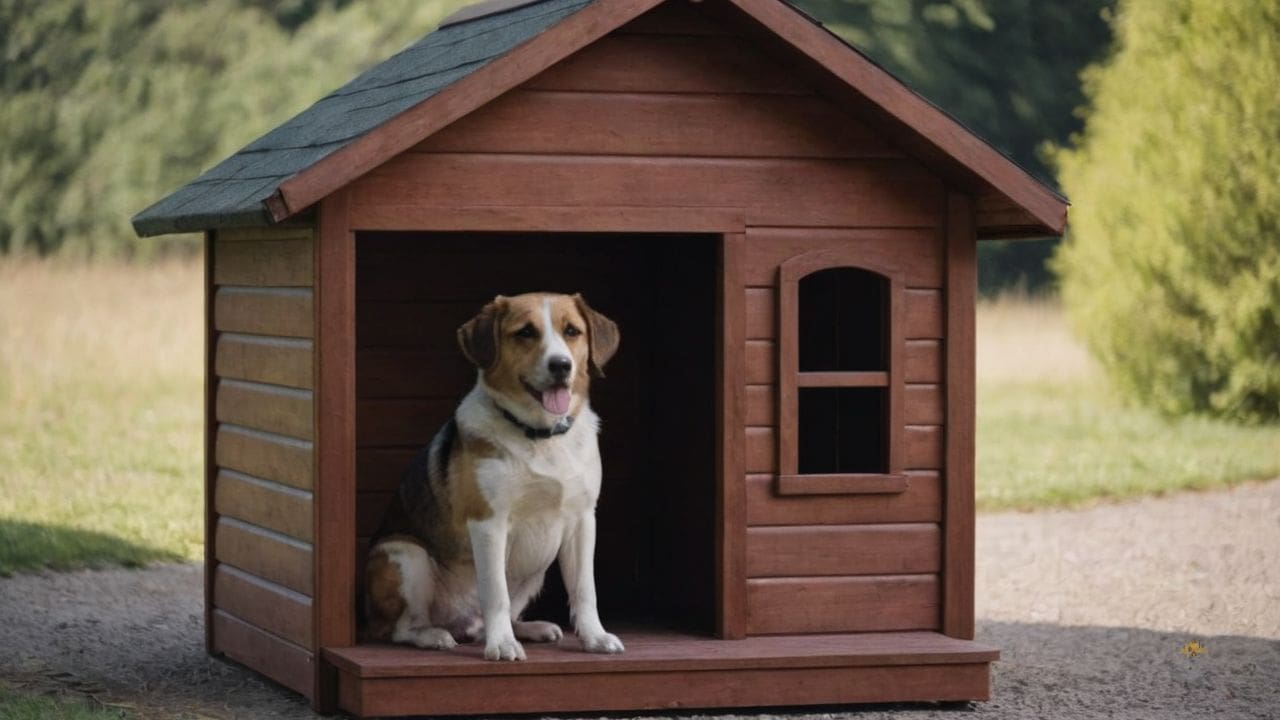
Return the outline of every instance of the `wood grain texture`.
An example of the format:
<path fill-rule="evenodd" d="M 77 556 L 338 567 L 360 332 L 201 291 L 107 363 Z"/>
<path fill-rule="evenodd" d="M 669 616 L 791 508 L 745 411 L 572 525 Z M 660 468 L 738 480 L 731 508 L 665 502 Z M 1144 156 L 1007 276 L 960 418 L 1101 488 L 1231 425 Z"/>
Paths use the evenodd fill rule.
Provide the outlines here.
<path fill-rule="evenodd" d="M 216 417 L 218 421 L 306 440 L 313 439 L 313 404 L 311 391 L 230 379 L 224 379 L 217 383 L 216 402 Z"/>
<path fill-rule="evenodd" d="M 312 653 L 294 644 L 270 634 L 220 609 L 214 611 L 212 618 L 215 632 L 215 649 L 226 656 L 307 697 L 311 697 L 315 691 L 313 670 L 314 658 Z"/>
<path fill-rule="evenodd" d="M 215 296 L 214 320 L 216 329 L 221 331 L 274 336 L 309 338 L 313 336 L 313 324 L 312 291 L 308 288 L 254 288 L 234 287 L 219 287 Z"/>
<path fill-rule="evenodd" d="M 922 425 L 944 423 L 944 394 L 941 386 L 934 384 L 921 384 L 908 382 L 904 389 L 904 420 L 907 424 Z M 746 424 L 750 426 L 777 426 L 777 391 L 774 385 L 749 385 L 746 389 Z"/>
<path fill-rule="evenodd" d="M 312 516 L 312 498 L 309 492 L 262 480 L 228 470 L 220 470 L 216 478 L 215 507 L 218 513 L 284 534 L 305 542 L 309 542 L 313 539 Z"/>
<path fill-rule="evenodd" d="M 943 252 L 938 233 L 933 227 L 891 228 L 826 228 L 750 227 L 747 231 L 747 255 L 744 270 L 744 282 L 751 287 L 776 287 L 779 267 L 786 259 L 806 253 L 836 247 L 871 264 L 896 264 L 902 273 L 904 286 L 914 288 L 942 288 L 944 279 Z M 929 212 L 915 218 L 915 222 L 932 226 L 938 223 L 937 212 Z"/>
<path fill-rule="evenodd" d="M 978 642 L 958 640 L 933 631 L 884 632 L 756 636 L 731 641 L 668 630 L 638 627 L 618 629 L 628 648 L 626 653 L 606 656 L 583 653 L 574 639 L 566 639 L 558 645 L 529 644 L 527 661 L 516 663 L 494 663 L 483 660 L 483 647 L 478 644 L 463 645 L 448 653 L 425 653 L 411 647 L 383 644 L 363 644 L 348 648 L 328 648 L 325 653 L 341 671 L 363 678 L 459 677 L 473 675 L 495 678 L 514 675 L 579 677 L 596 674 L 614 674 L 644 671 L 694 672 L 721 669 L 856 667 L 932 664 L 949 665 L 996 661 L 1000 653 Z"/>
<path fill-rule="evenodd" d="M 943 460 L 943 433 L 941 427 L 933 425 L 908 425 L 902 430 L 903 446 L 903 469 L 908 470 L 928 470 L 941 468 Z M 771 427 L 747 427 L 746 432 L 745 454 L 748 473 L 777 473 L 778 461 L 775 429 Z"/>
<path fill-rule="evenodd" d="M 356 623 L 356 514 L 355 507 L 356 483 L 356 261 L 355 238 L 349 227 L 349 195 L 344 189 L 324 199 L 319 210 L 318 238 L 315 258 L 317 322 L 315 375 L 317 380 L 315 424 L 317 476 L 315 494 L 314 532 L 317 561 L 312 569 L 315 587 L 315 647 L 345 647 L 355 643 Z M 319 712 L 333 711 L 337 703 L 336 672 L 324 662 L 316 663 L 316 691 L 312 708 Z"/>
<path fill-rule="evenodd" d="M 227 517 L 220 517 L 216 529 L 215 549 L 217 560 L 307 596 L 313 595 L 312 558 L 312 549 L 310 545 L 277 533 Z"/>
<path fill-rule="evenodd" d="M 218 285 L 288 287 L 303 287 L 312 285 L 313 271 L 311 263 L 312 243 L 311 239 L 291 236 L 287 239 L 227 240 L 220 235 L 217 244 L 214 261 L 214 282 Z"/>
<path fill-rule="evenodd" d="M 424 101 L 403 112 L 284 182 L 267 205 L 276 221 L 305 210 L 437 131 L 443 128 L 620 26 L 658 5 L 662 0 L 618 0 L 608 3 L 596 3 L 572 14 L 503 56 L 496 58 Z"/>
<path fill-rule="evenodd" d="M 219 333 L 217 338 L 214 361 L 214 370 L 218 377 L 240 379 L 299 388 L 311 388 L 313 383 L 312 341 L 300 339 L 272 338 L 250 335 Z"/>
<path fill-rule="evenodd" d="M 745 377 L 747 383 L 753 385 L 776 385 L 778 378 L 778 356 L 777 345 L 774 341 L 762 340 L 750 340 L 745 343 L 744 349 Z"/>
<path fill-rule="evenodd" d="M 905 339 L 937 339 L 943 337 L 943 326 L 944 314 L 942 292 L 936 289 L 908 288 L 905 292 L 904 301 L 906 310 L 904 335 Z"/>
<path fill-rule="evenodd" d="M 943 381 L 941 341 L 935 340 L 916 340 L 905 340 L 904 367 L 904 373 L 905 381 L 909 383 L 938 383 Z"/>
<path fill-rule="evenodd" d="M 719 293 L 717 298 L 720 334 L 716 357 L 720 375 L 717 391 L 717 534 L 717 632 L 720 637 L 728 639 L 745 637 L 746 628 L 745 583 L 747 558 L 745 497 L 740 479 L 745 471 L 743 436 L 746 411 L 745 382 L 745 366 L 741 352 L 745 334 L 746 310 L 743 303 L 742 265 L 746 238 L 741 234 L 729 234 L 722 239 L 719 266 Z"/>
<path fill-rule="evenodd" d="M 948 199 L 948 278 L 946 311 L 947 339 L 946 343 L 947 377 L 944 526 L 945 533 L 944 607 L 943 632 L 954 637 L 972 639 L 974 633 L 975 453 L 975 365 L 976 361 L 975 326 L 977 266 L 972 200 L 967 196 L 953 193 Z"/>
<path fill-rule="evenodd" d="M 884 126 L 889 130 L 896 124 L 907 131 L 896 134 L 923 139 L 923 143 L 911 143 L 912 148 L 922 151 L 926 161 L 946 160 L 959 164 L 1025 209 L 1038 220 L 1048 235 L 1061 234 L 1066 222 L 1066 202 L 1007 158 L 861 54 L 852 51 L 837 37 L 786 5 L 767 0 L 728 0 L 791 47 L 801 53 L 875 106 L 876 112 L 892 119 Z"/>
<path fill-rule="evenodd" d="M 358 488 L 360 492 L 394 491 L 398 487 L 402 477 L 420 448 L 362 448 L 357 453 L 357 468 Z"/>
<path fill-rule="evenodd" d="M 218 566 L 214 574 L 213 597 L 217 607 L 247 623 L 306 649 L 313 649 L 311 598 L 228 565 Z"/>
<path fill-rule="evenodd" d="M 514 675 L 497 678 L 480 676 L 361 679 L 342 673 L 343 708 L 363 716 L 436 715 L 514 713 L 568 713 L 584 711 L 661 710 L 689 708 L 786 706 L 930 700 L 979 700 L 989 698 L 989 669 L 986 663 L 958 665 L 918 665 L 879 667 L 713 670 L 698 672 L 694 683 L 686 673 L 653 670 L 633 673 L 599 673 L 582 676 L 547 675 L 543 676 Z"/>
<path fill-rule="evenodd" d="M 526 89 L 595 92 L 605 91 L 635 93 L 719 93 L 809 95 L 813 91 L 803 80 L 751 45 L 750 41 L 735 37 L 638 36 L 621 34 L 606 37 L 574 54 L 522 85 Z"/>
<path fill-rule="evenodd" d="M 822 632 L 855 632 L 930 629 L 938 628 L 940 617 L 940 590 L 937 575 L 882 575 L 877 576 L 839 577 L 773 578 L 748 580 L 748 633 L 753 635 Z"/>
<path fill-rule="evenodd" d="M 358 402 L 357 447 L 411 446 L 425 446 L 435 434 L 452 415 L 458 404 L 458 396 L 451 394 L 445 397 L 393 399 L 363 399 Z"/>
<path fill-rule="evenodd" d="M 215 458 L 218 466 L 304 490 L 310 490 L 314 484 L 312 443 L 228 424 L 220 423 L 217 430 Z"/>
<path fill-rule="evenodd" d="M 214 540 L 217 517 L 214 507 L 215 480 L 217 469 L 215 458 L 216 452 L 216 388 L 218 381 L 215 372 L 215 352 L 217 332 L 214 328 L 214 291 L 213 270 L 218 232 L 208 231 L 203 236 L 203 308 L 204 326 L 202 415 L 203 419 L 203 515 L 204 565 L 203 610 L 205 649 L 207 653 L 215 654 L 213 620 L 213 581 L 217 563 L 214 551 Z"/>
<path fill-rule="evenodd" d="M 410 153 L 395 158 L 351 184 L 353 205 L 419 205 L 424 207 L 561 205 L 568 199 L 584 206 L 626 204 L 645 207 L 742 207 L 748 225 L 919 227 L 922 223 L 936 224 L 936 209 L 942 202 L 942 187 L 935 178 L 912 163 L 892 160 L 710 159 L 604 156 L 432 154 Z"/>
<path fill-rule="evenodd" d="M 598 205 L 588 206 L 441 207 L 412 204 L 377 204 L 355 206 L 351 211 L 351 225 L 356 230 L 551 232 L 740 232 L 745 228 L 743 210 L 736 208 L 656 208 Z"/>
<path fill-rule="evenodd" d="M 841 474 L 782 474 L 777 477 L 777 493 L 781 496 L 804 495 L 816 495 L 827 496 L 845 494 L 894 494 L 904 492 L 909 484 L 905 474 L 843 473 Z"/>
<path fill-rule="evenodd" d="M 747 576 L 752 577 L 885 575 L 935 573 L 941 568 L 941 539 L 938 525 L 932 523 L 902 524 L 754 527 L 747 532 Z"/>
<path fill-rule="evenodd" d="M 785 96 L 730 94 L 522 91 L 513 91 L 414 147 L 415 152 L 506 153 L 696 157 L 901 158 L 900 153 L 819 96 Z"/>
<path fill-rule="evenodd" d="M 936 471 L 907 472 L 907 488 L 902 493 L 878 495 L 818 496 L 778 496 L 775 491 L 775 476 L 768 474 L 747 475 L 746 479 L 747 522 L 751 526 L 872 523 L 937 522 L 941 519 L 941 481 Z"/>

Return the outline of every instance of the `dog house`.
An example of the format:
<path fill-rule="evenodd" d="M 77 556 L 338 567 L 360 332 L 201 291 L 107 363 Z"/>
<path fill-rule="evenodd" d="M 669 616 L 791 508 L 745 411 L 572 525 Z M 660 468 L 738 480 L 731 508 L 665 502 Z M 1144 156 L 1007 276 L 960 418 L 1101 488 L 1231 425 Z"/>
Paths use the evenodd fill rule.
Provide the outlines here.
<path fill-rule="evenodd" d="M 1065 223 L 1066 201 L 820 26 L 781 0 L 545 0 L 474 5 L 134 218 L 140 235 L 204 230 L 207 259 L 206 629 L 209 648 L 309 697 L 316 709 L 366 715 L 510 713 L 984 699 L 996 650 L 973 641 L 975 252 L 977 239 L 1059 234 Z M 475 376 L 455 347 L 454 330 L 492 296 L 531 290 L 580 292 L 622 327 L 622 347 L 591 398 L 604 420 L 597 577 L 603 619 L 629 647 L 619 656 L 586 655 L 569 637 L 558 648 L 529 644 L 525 663 L 485 663 L 478 644 L 447 652 L 361 643 L 358 632 L 358 575 L 369 536 L 409 460 L 448 416 Z M 531 617 L 565 620 L 559 581 L 553 577 Z"/>

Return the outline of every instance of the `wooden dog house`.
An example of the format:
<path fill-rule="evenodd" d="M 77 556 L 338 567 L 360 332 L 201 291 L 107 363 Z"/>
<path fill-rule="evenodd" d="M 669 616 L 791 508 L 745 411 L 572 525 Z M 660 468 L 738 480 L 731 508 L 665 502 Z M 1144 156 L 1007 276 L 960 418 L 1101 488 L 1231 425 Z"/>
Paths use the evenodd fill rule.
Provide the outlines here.
<path fill-rule="evenodd" d="M 994 649 L 973 642 L 975 242 L 980 238 L 1060 234 L 1066 202 L 829 32 L 781 0 L 510 0 L 473 6 L 134 218 L 138 233 L 207 232 L 207 646 L 311 698 L 316 709 L 376 715 L 585 711 L 987 698 Z M 618 657 L 530 645 L 526 663 L 486 663 L 475 645 L 445 653 L 359 643 L 357 631 L 358 571 L 368 536 L 409 459 L 447 416 L 475 376 L 455 348 L 454 330 L 491 296 L 529 290 L 580 291 L 622 328 L 622 349 L 592 397 L 606 425 L 597 571 L 603 618 L 629 645 Z M 564 613 L 554 577 L 536 613 Z"/>

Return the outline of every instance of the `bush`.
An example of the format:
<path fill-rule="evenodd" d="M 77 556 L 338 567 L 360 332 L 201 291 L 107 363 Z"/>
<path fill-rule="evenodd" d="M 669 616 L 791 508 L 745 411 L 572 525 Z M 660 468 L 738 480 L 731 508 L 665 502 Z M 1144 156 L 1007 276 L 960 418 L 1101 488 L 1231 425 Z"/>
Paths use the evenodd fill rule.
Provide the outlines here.
<path fill-rule="evenodd" d="M 1122 392 L 1167 413 L 1201 412 L 1252 423 L 1280 419 L 1280 91 L 1280 3 L 1207 0 L 1124 0 L 1114 21 L 1117 45 L 1113 57 L 1083 74 L 1091 105 L 1075 148 L 1057 153 L 1061 180 L 1073 204 L 1070 235 L 1054 262 L 1073 322 Z"/>

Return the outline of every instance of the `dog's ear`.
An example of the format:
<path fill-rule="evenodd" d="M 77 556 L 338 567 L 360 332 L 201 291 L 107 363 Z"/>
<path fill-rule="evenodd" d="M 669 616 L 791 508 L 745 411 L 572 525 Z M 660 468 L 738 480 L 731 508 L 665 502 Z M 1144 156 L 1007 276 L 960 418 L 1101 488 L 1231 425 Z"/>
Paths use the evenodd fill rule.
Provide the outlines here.
<path fill-rule="evenodd" d="M 499 338 L 501 319 L 507 307 L 507 299 L 500 295 L 481 309 L 478 314 L 457 329 L 457 339 L 462 352 L 467 359 L 482 370 L 490 370 L 496 365 L 498 358 Z"/>
<path fill-rule="evenodd" d="M 594 377 L 604 377 L 603 367 L 616 352 L 620 342 L 620 335 L 617 325 L 607 317 L 591 308 L 580 294 L 574 294 L 573 299 L 579 311 L 586 320 L 588 327 L 589 355 L 589 370 Z"/>

